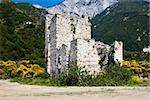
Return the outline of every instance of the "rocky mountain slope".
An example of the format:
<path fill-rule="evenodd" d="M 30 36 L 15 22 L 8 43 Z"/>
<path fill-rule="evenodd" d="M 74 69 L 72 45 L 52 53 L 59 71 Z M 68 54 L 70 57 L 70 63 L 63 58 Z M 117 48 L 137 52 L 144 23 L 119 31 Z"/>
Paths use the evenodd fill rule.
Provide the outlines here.
<path fill-rule="evenodd" d="M 100 13 L 106 8 L 111 5 L 117 2 L 117 0 L 65 0 L 64 2 L 56 6 L 48 8 L 47 11 L 52 14 L 61 13 L 65 13 L 71 15 L 69 14 L 74 15 L 80 15 L 78 16 L 84 15 L 92 17 L 95 16 Z"/>
<path fill-rule="evenodd" d="M 149 21 L 150 15 L 149 6 L 150 2 L 145 1 L 141 0 L 130 2 L 120 2 L 110 7 L 109 7 L 100 14 L 93 18 L 92 21 L 93 26 L 92 29 L 93 37 L 97 40 L 110 44 L 111 43 L 115 40 L 120 40 L 124 42 L 124 46 L 126 50 L 133 51 L 142 51 L 143 48 L 149 46 L 149 37 L 150 33 L 149 26 Z"/>
<path fill-rule="evenodd" d="M 44 23 L 44 14 L 45 10 L 37 9 L 32 6 L 33 5 L 25 4 L 15 4 L 9 3 L 7 4 L 0 4 L 0 59 L 5 60 L 9 60 L 7 59 L 13 60 L 30 59 L 33 63 L 37 63 L 42 65 L 46 64 L 44 62 Z M 110 44 L 115 40 L 120 40 L 124 42 L 124 46 L 126 50 L 131 51 L 140 51 L 144 48 L 142 47 L 147 47 L 149 44 L 149 34 L 150 36 L 149 27 L 149 19 L 150 15 L 149 8 L 149 3 L 145 1 L 140 1 L 136 2 L 126 2 L 116 3 L 116 4 L 109 7 L 100 14 L 93 18 L 92 21 L 93 27 L 92 25 L 92 30 L 93 38 L 94 38 L 103 42 Z M 94 0 L 91 0 L 93 2 L 88 4 L 90 8 L 92 3 L 93 3 L 94 5 Z M 77 2 L 73 4 L 77 4 L 78 0 L 72 0 L 72 3 L 73 2 Z M 90 12 L 93 17 L 96 13 Z M 62 5 L 59 5 L 55 8 L 59 7 L 58 8 Z M 87 1 L 86 3 L 86 7 L 88 5 Z M 100 0 L 95 0 L 96 1 L 102 1 Z M 80 0 L 80 2 L 81 5 L 82 4 Z M 93 16 L 92 13 L 94 14 Z"/>

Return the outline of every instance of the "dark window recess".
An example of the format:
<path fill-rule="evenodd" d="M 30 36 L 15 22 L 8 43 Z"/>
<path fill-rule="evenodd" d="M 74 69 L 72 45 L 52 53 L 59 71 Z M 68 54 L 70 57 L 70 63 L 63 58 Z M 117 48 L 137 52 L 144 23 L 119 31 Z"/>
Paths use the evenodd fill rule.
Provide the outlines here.
<path fill-rule="evenodd" d="M 71 26 L 74 26 L 73 22 L 72 24 L 71 22 Z"/>
<path fill-rule="evenodd" d="M 84 18 L 86 16 L 83 15 L 80 17 Z"/>
<path fill-rule="evenodd" d="M 73 18 L 70 18 L 71 21 L 73 21 Z"/>
<path fill-rule="evenodd" d="M 72 26 L 71 30 L 73 33 L 73 34 L 77 33 L 75 31 L 76 29 L 74 25 L 75 24 L 71 24 L 71 28 Z"/>
<path fill-rule="evenodd" d="M 75 27 L 73 27 L 73 34 L 77 33 L 75 31 Z"/>
<path fill-rule="evenodd" d="M 58 63 L 61 64 L 61 56 L 58 56 Z"/>
<path fill-rule="evenodd" d="M 51 35 L 49 35 L 49 43 L 51 40 Z"/>
<path fill-rule="evenodd" d="M 50 30 L 51 28 L 49 25 L 48 29 Z"/>

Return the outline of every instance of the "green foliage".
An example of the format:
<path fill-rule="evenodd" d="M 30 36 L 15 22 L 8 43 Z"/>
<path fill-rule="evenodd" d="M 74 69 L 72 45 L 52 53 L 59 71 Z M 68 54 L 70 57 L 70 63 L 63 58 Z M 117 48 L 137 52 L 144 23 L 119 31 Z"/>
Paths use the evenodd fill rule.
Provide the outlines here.
<path fill-rule="evenodd" d="M 149 10 L 149 2 L 141 0 L 142 1 L 127 2 L 123 1 L 125 2 L 120 2 L 108 8 L 100 14 L 93 18 L 92 21 L 93 27 L 92 25 L 92 30 L 93 38 L 94 38 L 105 43 L 111 44 L 115 40 L 123 41 L 125 50 L 130 51 L 142 51 L 143 48 L 149 46 L 149 14 L 148 16 Z M 137 39 L 140 37 L 140 40 Z"/>
<path fill-rule="evenodd" d="M 128 70 L 127 69 L 127 68 L 122 67 L 118 65 L 109 65 L 105 68 L 105 72 L 99 73 L 95 75 L 89 75 L 86 71 L 82 71 L 80 68 L 75 65 L 74 66 L 70 66 L 67 70 L 63 70 L 65 71 L 61 73 L 58 80 L 60 81 L 61 85 L 66 86 L 118 86 L 127 85 L 132 75 L 132 73 Z"/>
<path fill-rule="evenodd" d="M 39 77 L 35 78 L 23 78 L 25 79 L 19 78 L 14 78 L 10 80 L 13 82 L 17 82 L 23 84 L 35 85 L 46 86 L 60 86 L 60 85 L 59 81 L 56 80 L 51 77 L 47 78 L 47 79 Z"/>
<path fill-rule="evenodd" d="M 106 67 L 106 75 L 109 79 L 110 78 L 111 81 L 112 79 L 115 84 L 113 85 L 123 85 L 127 83 L 128 81 L 128 79 L 129 81 L 132 75 L 132 73 L 126 68 L 122 67 L 118 65 L 108 65 L 110 66 Z"/>
<path fill-rule="evenodd" d="M 128 84 L 128 82 L 130 79 L 132 75 L 132 73 L 128 70 L 127 69 L 122 67 L 118 65 L 110 65 L 105 68 L 106 71 L 97 75 L 92 78 L 91 86 L 123 86 Z"/>
<path fill-rule="evenodd" d="M 75 64 L 77 63 L 70 63 L 67 67 L 66 65 L 66 69 L 65 69 L 59 74 L 58 79 L 62 85 L 67 86 L 74 86 L 78 84 L 79 78 L 81 77 L 80 74 L 80 70 L 81 72 L 80 68 Z"/>
<path fill-rule="evenodd" d="M 128 86 L 150 86 L 150 79 L 142 79 L 137 76 L 132 76 L 130 80 L 128 82 Z"/>
<path fill-rule="evenodd" d="M 136 85 L 145 86 L 149 86 L 149 80 L 146 80 L 140 79 L 137 77 L 131 76 L 133 75 L 126 67 L 122 67 L 118 65 L 108 65 L 105 69 L 105 71 L 91 75 L 86 71 L 78 67 L 75 63 L 71 63 L 59 74 L 54 77 L 45 72 L 42 72 L 42 74 L 40 74 L 41 70 L 38 65 L 32 65 L 32 66 L 26 61 L 24 61 L 13 73 L 15 72 L 18 74 L 12 74 L 12 71 L 11 70 L 15 67 L 10 68 L 8 67 L 4 67 L 10 70 L 9 73 L 9 74 L 2 69 L 4 64 L 0 63 L 0 66 L 2 70 L 0 70 L 0 78 L 5 79 L 11 79 L 11 81 L 20 82 L 18 83 L 34 85 L 53 86 L 124 86 L 128 85 L 129 86 Z M 35 77 L 34 75 L 35 73 L 35 76 L 38 71 L 39 75 Z M 15 75 L 15 77 L 12 77 L 12 75 Z M 12 63 L 8 65 L 12 65 Z M 4 76 L 5 74 L 5 78 Z"/>
<path fill-rule="evenodd" d="M 137 76 L 132 76 L 131 78 L 131 82 L 133 82 L 135 84 L 139 84 L 143 83 L 143 80 L 141 79 Z"/>
<path fill-rule="evenodd" d="M 135 59 L 138 61 L 146 61 L 144 60 L 149 61 L 150 59 L 149 53 L 139 52 L 138 52 L 124 51 L 124 60 L 129 60 L 127 61 Z"/>
<path fill-rule="evenodd" d="M 16 62 L 6 61 L 8 62 L 0 61 L 0 78 L 4 79 L 13 78 L 12 80 L 22 83 L 36 85 L 59 86 L 111 86 L 126 85 L 131 83 L 135 84 L 138 80 L 132 77 L 132 73 L 125 68 L 118 65 L 108 65 L 104 72 L 94 75 L 90 75 L 85 71 L 81 69 L 74 63 L 69 64 L 66 69 L 64 69 L 58 76 L 60 77 L 52 77 L 47 73 L 43 71 L 45 70 L 38 65 L 45 66 L 44 55 L 44 17 L 40 14 L 45 11 L 33 7 L 29 4 L 15 4 L 6 2 L 6 3 L 0 4 L 0 60 L 14 60 L 18 61 L 21 59 L 30 59 L 32 64 L 28 64 L 28 62 L 25 62 L 16 67 Z M 110 8 L 110 14 L 106 15 L 107 9 L 101 14 L 97 16 L 92 20 L 93 26 L 92 30 L 93 36 L 96 40 L 99 40 L 110 44 L 115 40 L 122 40 L 124 43 L 125 49 L 129 51 L 141 51 L 143 47 L 149 46 L 148 27 L 149 21 L 147 16 L 148 12 L 148 3 L 144 1 L 138 2 L 129 2 L 119 3 L 111 7 Z M 143 57 L 139 54 L 135 54 L 127 52 L 125 54 L 125 58 L 128 59 L 128 57 L 140 59 L 150 59 L 145 56 L 145 53 Z M 141 41 L 137 41 L 138 36 L 141 36 Z M 25 23 L 29 21 L 33 23 L 30 25 Z M 122 20 L 126 17 L 129 19 L 125 21 Z M 95 24 L 98 27 L 94 27 Z"/>
<path fill-rule="evenodd" d="M 3 3 L 4 4 L 0 4 L 0 49 L 0 59 L 3 60 L 15 60 L 15 61 L 23 59 L 30 59 L 31 62 L 39 64 L 42 66 L 45 66 L 44 53 L 44 17 L 41 13 L 45 12 L 43 10 L 34 8 L 32 5 L 27 4 L 23 4 Z M 30 25 L 25 23 L 27 22 L 32 22 L 32 24 Z"/>

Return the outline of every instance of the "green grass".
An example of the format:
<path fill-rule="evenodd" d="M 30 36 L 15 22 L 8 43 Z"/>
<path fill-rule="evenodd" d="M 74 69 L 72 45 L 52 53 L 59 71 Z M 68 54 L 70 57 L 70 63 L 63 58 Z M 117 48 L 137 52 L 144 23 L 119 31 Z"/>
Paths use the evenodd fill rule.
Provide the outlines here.
<path fill-rule="evenodd" d="M 50 77 L 46 79 L 44 78 L 38 77 L 40 78 L 13 78 L 12 77 L 11 82 L 17 82 L 21 84 L 35 85 L 44 86 L 60 86 L 59 80 L 58 82 L 57 80 L 50 78 Z"/>

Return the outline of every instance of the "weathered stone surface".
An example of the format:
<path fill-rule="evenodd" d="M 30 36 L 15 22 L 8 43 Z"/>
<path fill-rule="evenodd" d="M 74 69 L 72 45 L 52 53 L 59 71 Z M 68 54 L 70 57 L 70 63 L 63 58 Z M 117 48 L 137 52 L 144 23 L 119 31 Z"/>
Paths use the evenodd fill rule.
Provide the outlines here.
<path fill-rule="evenodd" d="M 63 68 L 69 61 L 69 55 L 71 43 L 72 40 L 80 38 L 83 39 L 91 39 L 91 24 L 88 17 L 75 17 L 64 15 L 50 15 L 50 14 L 46 16 L 46 22 L 45 37 L 46 43 L 45 48 L 45 52 L 47 63 L 47 71 L 50 73 L 57 73 L 58 70 L 63 69 Z"/>
<path fill-rule="evenodd" d="M 122 66 L 123 58 L 123 43 L 120 41 L 115 41 L 114 44 L 114 60 L 116 63 L 120 63 Z"/>
<path fill-rule="evenodd" d="M 86 70 L 91 74 L 98 72 L 102 70 L 102 66 L 105 66 L 109 61 L 112 50 L 113 49 L 115 48 L 113 56 L 114 56 L 113 60 L 117 62 L 122 62 L 123 58 L 122 53 L 122 45 L 124 45 L 120 42 L 115 41 L 113 48 L 112 48 L 108 45 L 101 42 L 95 42 L 95 40 L 91 39 L 91 24 L 88 17 L 83 16 L 83 17 L 74 16 L 74 17 L 66 15 L 61 14 L 63 15 L 58 14 L 56 15 L 52 15 L 48 14 L 50 15 L 46 15 L 45 38 L 45 55 L 47 63 L 47 69 L 48 73 L 56 74 L 57 73 L 61 71 L 68 63 L 68 62 L 72 61 L 77 63 L 77 65 Z"/>
<path fill-rule="evenodd" d="M 108 64 L 108 56 L 110 52 L 110 48 L 112 48 L 110 46 L 101 42 L 96 42 L 95 46 L 96 46 L 98 53 L 99 57 L 100 55 L 100 60 L 102 63 L 104 65 Z"/>
<path fill-rule="evenodd" d="M 98 54 L 97 48 L 95 46 L 95 42 L 96 44 L 95 40 L 90 40 L 80 39 L 76 39 L 72 41 L 71 44 L 70 59 L 70 61 L 77 61 L 77 65 L 82 68 L 86 70 L 91 74 L 95 73 L 93 72 L 98 72 L 100 71 L 100 67 L 99 63 L 100 57 Z"/>

